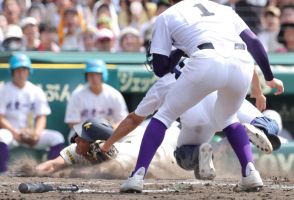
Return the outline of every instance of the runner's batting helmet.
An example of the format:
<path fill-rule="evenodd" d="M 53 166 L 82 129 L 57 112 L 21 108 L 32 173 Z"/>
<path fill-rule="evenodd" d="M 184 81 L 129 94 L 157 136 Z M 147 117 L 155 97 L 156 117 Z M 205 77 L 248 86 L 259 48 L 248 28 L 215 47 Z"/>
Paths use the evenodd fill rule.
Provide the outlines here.
<path fill-rule="evenodd" d="M 102 75 L 103 80 L 105 83 L 108 79 L 108 71 L 106 65 L 104 61 L 100 60 L 96 59 L 98 60 L 91 60 L 86 63 L 85 73 L 101 73 Z"/>
<path fill-rule="evenodd" d="M 9 61 L 9 67 L 11 74 L 13 70 L 20 68 L 28 68 L 30 72 L 31 75 L 33 71 L 31 65 L 31 61 L 29 57 L 27 55 L 23 54 L 14 54 L 16 55 L 12 55 Z"/>

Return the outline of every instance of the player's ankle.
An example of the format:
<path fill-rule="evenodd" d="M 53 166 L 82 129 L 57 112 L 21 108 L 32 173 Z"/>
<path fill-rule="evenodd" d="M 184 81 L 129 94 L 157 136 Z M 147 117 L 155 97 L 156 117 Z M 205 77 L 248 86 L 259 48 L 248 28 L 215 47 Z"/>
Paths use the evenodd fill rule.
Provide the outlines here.
<path fill-rule="evenodd" d="M 251 171 L 255 171 L 256 170 L 254 164 L 252 162 L 248 162 L 246 166 L 245 173 L 245 177 L 249 176 Z"/>

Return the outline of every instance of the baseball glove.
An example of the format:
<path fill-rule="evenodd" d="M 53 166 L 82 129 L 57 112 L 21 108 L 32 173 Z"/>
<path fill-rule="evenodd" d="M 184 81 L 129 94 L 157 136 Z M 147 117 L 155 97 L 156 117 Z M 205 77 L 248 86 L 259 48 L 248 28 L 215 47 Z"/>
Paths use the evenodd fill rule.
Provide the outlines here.
<path fill-rule="evenodd" d="M 21 139 L 21 143 L 23 143 L 27 144 L 31 146 L 33 146 L 37 143 L 38 139 L 35 134 L 35 130 L 33 129 L 27 128 L 23 128 L 25 129 L 22 129 L 20 134 L 22 135 L 20 135 Z"/>
<path fill-rule="evenodd" d="M 97 163 L 101 163 L 108 160 L 115 159 L 118 153 L 118 150 L 113 145 L 111 148 L 108 152 L 103 152 L 100 147 L 105 141 L 101 140 L 96 140 L 95 142 L 90 144 L 90 147 L 88 153 L 87 151 L 88 156 L 94 159 Z"/>

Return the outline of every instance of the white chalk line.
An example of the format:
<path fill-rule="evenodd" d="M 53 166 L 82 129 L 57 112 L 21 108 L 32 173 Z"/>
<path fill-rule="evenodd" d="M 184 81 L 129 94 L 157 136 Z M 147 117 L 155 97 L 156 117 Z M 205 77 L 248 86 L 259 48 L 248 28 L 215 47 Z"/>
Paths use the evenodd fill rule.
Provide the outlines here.
<path fill-rule="evenodd" d="M 190 181 L 178 182 L 158 183 L 146 183 L 143 185 L 148 186 L 146 185 L 150 186 L 154 185 L 159 186 L 167 186 L 167 188 L 159 189 L 153 189 L 143 190 L 143 193 L 159 193 L 178 192 L 182 192 L 193 191 L 193 189 L 184 189 L 186 188 L 181 189 L 181 186 L 197 185 L 216 186 L 229 186 L 233 187 L 237 184 L 235 183 L 227 183 L 229 182 L 218 183 L 210 181 L 202 181 L 196 180 L 198 181 Z M 97 190 L 80 189 L 80 190 L 76 192 L 80 193 L 118 193 L 118 190 Z M 285 189 L 292 190 L 294 189 L 294 185 L 288 185 L 276 184 L 274 185 L 264 185 L 264 188 L 277 189 Z M 179 189 L 177 189 L 169 188 L 173 186 L 175 187 L 179 186 Z"/>
<path fill-rule="evenodd" d="M 177 181 L 172 181 L 166 180 L 170 182 L 160 182 L 154 183 L 148 182 L 143 184 L 146 186 L 166 186 L 165 188 L 161 189 L 149 189 L 143 190 L 143 193 L 159 193 L 178 192 L 182 192 L 193 191 L 193 189 L 189 189 L 188 187 L 192 185 L 196 185 L 208 187 L 211 186 L 224 186 L 228 187 L 229 186 L 233 187 L 237 184 L 236 183 L 228 182 L 222 181 L 224 182 L 206 181 L 197 180 Z M 98 180 L 100 181 L 94 182 L 96 181 L 83 182 L 84 184 L 91 185 L 109 186 L 113 186 L 113 189 L 107 190 L 97 190 L 93 189 L 81 188 L 77 191 L 73 193 L 87 193 L 108 194 L 106 193 L 113 194 L 118 194 L 119 192 L 119 183 L 113 183 L 105 182 L 108 180 L 102 181 Z M 278 183 L 268 182 L 270 183 L 264 185 L 264 188 L 277 189 L 281 189 L 292 190 L 294 189 L 294 185 L 287 185 L 283 183 Z M 11 183 L 1 182 L 0 186 L 7 186 L 11 185 Z M 59 185 L 57 184 L 63 184 L 67 185 L 65 183 L 53 182 L 45 182 L 47 183 Z M 15 192 L 17 191 L 12 191 Z"/>

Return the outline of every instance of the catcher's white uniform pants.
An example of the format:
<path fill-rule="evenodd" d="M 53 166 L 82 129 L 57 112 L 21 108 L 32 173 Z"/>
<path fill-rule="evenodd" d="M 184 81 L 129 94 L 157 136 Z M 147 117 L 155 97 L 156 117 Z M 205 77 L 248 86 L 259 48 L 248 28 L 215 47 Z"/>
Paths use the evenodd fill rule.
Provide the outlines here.
<path fill-rule="evenodd" d="M 234 50 L 230 56 L 226 57 L 219 54 L 213 49 L 206 49 L 195 52 L 191 57 L 189 61 L 184 68 L 181 76 L 168 92 L 163 105 L 155 115 L 154 117 L 163 122 L 167 127 L 187 110 L 199 102 L 210 93 L 217 90 L 218 91 L 217 98 L 213 112 L 215 126 L 218 130 L 222 130 L 229 125 L 239 121 L 236 116 L 236 114 L 246 96 L 253 75 L 254 65 L 252 58 L 246 50 Z"/>
<path fill-rule="evenodd" d="M 181 129 L 180 134 L 177 141 L 177 147 L 184 145 L 200 145 L 204 143 L 210 142 L 215 133 L 222 130 L 217 130 L 211 122 L 213 120 L 212 111 L 214 107 L 217 97 L 217 93 L 213 92 L 206 97 L 198 105 L 193 107 L 186 112 L 181 116 Z M 240 108 L 237 113 L 237 117 L 241 123 L 249 123 L 257 117 L 262 117 L 263 115 L 256 107 L 246 100 L 244 100 Z"/>
<path fill-rule="evenodd" d="M 20 146 L 41 150 L 46 150 L 46 149 L 54 146 L 59 144 L 63 144 L 64 142 L 64 138 L 62 134 L 60 132 L 53 130 L 44 129 L 38 141 L 35 146 L 32 147 L 26 144 L 21 144 L 16 141 L 13 137 L 12 133 L 9 130 L 5 129 L 0 129 L 0 142 L 2 142 L 6 144 L 11 149 Z"/>

